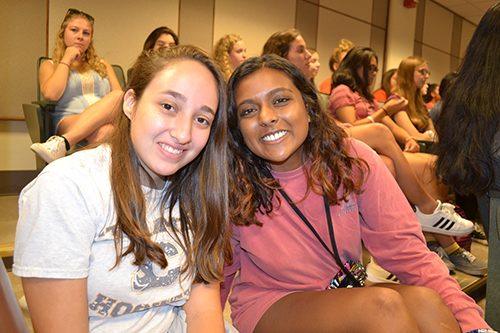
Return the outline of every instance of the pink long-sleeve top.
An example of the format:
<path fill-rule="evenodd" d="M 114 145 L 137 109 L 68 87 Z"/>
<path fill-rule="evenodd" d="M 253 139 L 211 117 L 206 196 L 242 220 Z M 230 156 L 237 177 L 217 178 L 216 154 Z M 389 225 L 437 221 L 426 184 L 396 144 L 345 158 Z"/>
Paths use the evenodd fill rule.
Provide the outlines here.
<path fill-rule="evenodd" d="M 363 187 L 364 192 L 359 195 L 349 195 L 349 201 L 330 207 L 338 252 L 342 260 L 362 261 L 362 240 L 379 265 L 396 275 L 402 283 L 430 287 L 439 293 L 454 314 L 464 332 L 479 328 L 489 327 L 482 318 L 483 310 L 468 296 L 462 292 L 457 282 L 451 277 L 445 265 L 437 255 L 428 250 L 418 220 L 397 184 L 375 152 L 359 141 L 348 139 L 351 154 L 367 161 L 370 168 L 369 176 Z M 222 285 L 221 300 L 224 305 L 232 284 L 232 290 L 229 300 L 231 305 L 233 324 L 242 333 L 252 332 L 262 316 L 273 303 L 290 293 L 299 291 L 324 290 L 332 278 L 340 268 L 303 221 L 281 197 L 282 206 L 269 217 L 264 214 L 256 214 L 264 226 L 236 226 L 233 244 L 234 262 L 225 269 L 226 279 Z M 289 172 L 273 172 L 274 176 L 314 227 L 327 245 L 331 247 L 322 197 L 311 191 L 306 199 L 302 201 L 306 188 L 306 177 L 300 168 Z"/>
<path fill-rule="evenodd" d="M 329 99 L 327 108 L 331 115 L 337 118 L 336 110 L 341 107 L 348 106 L 353 106 L 355 110 L 356 120 L 360 120 L 372 115 L 381 108 L 381 107 L 376 100 L 369 101 L 360 96 L 358 92 L 352 91 L 347 85 L 341 84 L 333 89 Z"/>

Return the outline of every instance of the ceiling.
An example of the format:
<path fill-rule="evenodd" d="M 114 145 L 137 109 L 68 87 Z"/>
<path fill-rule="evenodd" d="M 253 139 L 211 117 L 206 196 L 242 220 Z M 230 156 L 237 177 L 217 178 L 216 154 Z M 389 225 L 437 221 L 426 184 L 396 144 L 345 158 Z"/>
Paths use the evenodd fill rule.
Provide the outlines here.
<path fill-rule="evenodd" d="M 477 25 L 484 14 L 489 8 L 498 2 L 498 0 L 433 0 L 434 2 L 439 4 L 447 8 L 453 12 L 464 18 Z"/>

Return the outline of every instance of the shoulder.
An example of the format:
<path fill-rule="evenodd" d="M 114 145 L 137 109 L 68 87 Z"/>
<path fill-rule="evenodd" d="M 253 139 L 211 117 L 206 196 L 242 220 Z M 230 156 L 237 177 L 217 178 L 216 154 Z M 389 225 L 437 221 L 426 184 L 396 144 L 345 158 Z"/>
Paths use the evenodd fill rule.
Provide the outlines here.
<path fill-rule="evenodd" d="M 59 159 L 48 165 L 44 169 L 36 179 L 44 180 L 40 182 L 47 185 L 53 184 L 60 186 L 67 184 L 72 183 L 79 187 L 89 187 L 92 182 L 98 187 L 109 183 L 109 171 L 111 152 L 108 146 L 102 145 L 92 149 L 86 149 L 74 153 L 63 158 Z"/>
<path fill-rule="evenodd" d="M 386 102 L 390 101 L 391 100 L 398 100 L 402 99 L 402 97 L 394 93 L 391 94 L 391 96 L 390 94 L 388 98 L 387 96 L 387 100 Z"/>
<path fill-rule="evenodd" d="M 44 60 L 42 63 L 41 61 L 40 67 L 42 67 L 53 66 L 54 64 L 52 59 L 48 59 Z"/>
<path fill-rule="evenodd" d="M 39 70 L 42 71 L 46 71 L 50 70 L 54 71 L 54 64 L 52 60 L 50 59 L 48 59 L 44 61 L 40 64 Z"/>
<path fill-rule="evenodd" d="M 104 59 L 100 59 L 100 62 L 104 64 L 105 65 L 107 66 L 105 67 L 111 67 L 111 65 L 108 61 Z"/>
<path fill-rule="evenodd" d="M 348 86 L 342 84 L 335 87 L 332 91 L 329 100 L 328 108 L 335 110 L 341 107 L 346 106 L 355 106 L 357 98 L 356 93 L 351 90 Z"/>
<path fill-rule="evenodd" d="M 341 84 L 332 89 L 332 96 L 335 93 L 341 93 L 348 94 L 352 94 L 353 92 L 347 85 Z"/>

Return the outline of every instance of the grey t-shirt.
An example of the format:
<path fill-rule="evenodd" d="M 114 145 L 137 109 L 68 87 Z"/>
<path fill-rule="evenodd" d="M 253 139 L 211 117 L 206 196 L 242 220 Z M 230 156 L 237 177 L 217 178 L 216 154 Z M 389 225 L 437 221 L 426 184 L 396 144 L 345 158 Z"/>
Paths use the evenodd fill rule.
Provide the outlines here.
<path fill-rule="evenodd" d="M 28 277 L 70 279 L 87 278 L 88 309 L 91 332 L 167 332 L 175 316 L 174 307 L 183 305 L 189 297 L 193 279 L 180 276 L 181 265 L 185 262 L 185 256 L 177 242 L 160 222 L 159 199 L 160 191 L 143 187 L 148 207 L 147 220 L 154 241 L 164 248 L 169 264 L 165 270 L 148 261 L 140 267 L 132 265 L 133 256 L 129 255 L 123 258 L 118 266 L 113 269 L 116 258 L 113 234 L 116 218 L 109 178 L 110 149 L 104 145 L 93 149 L 80 152 L 56 161 L 47 166 L 40 175 L 24 188 L 19 198 L 19 217 L 16 238 L 13 271 L 17 276 Z M 178 226 L 178 218 L 174 217 L 169 226 Z M 128 247 L 128 239 L 124 238 L 124 249 Z"/>

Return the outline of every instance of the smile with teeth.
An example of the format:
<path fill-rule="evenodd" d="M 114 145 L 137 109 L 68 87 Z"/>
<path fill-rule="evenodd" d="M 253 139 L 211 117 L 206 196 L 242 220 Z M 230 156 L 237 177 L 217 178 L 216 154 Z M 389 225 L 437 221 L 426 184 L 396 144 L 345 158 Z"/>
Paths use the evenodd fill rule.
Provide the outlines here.
<path fill-rule="evenodd" d="M 269 134 L 262 138 L 263 141 L 274 141 L 279 139 L 285 135 L 285 134 L 289 132 L 284 130 L 278 132 Z"/>
<path fill-rule="evenodd" d="M 184 150 L 175 149 L 170 146 L 163 143 L 159 143 L 160 147 L 164 150 L 170 153 L 175 154 L 180 154 L 184 152 Z"/>

